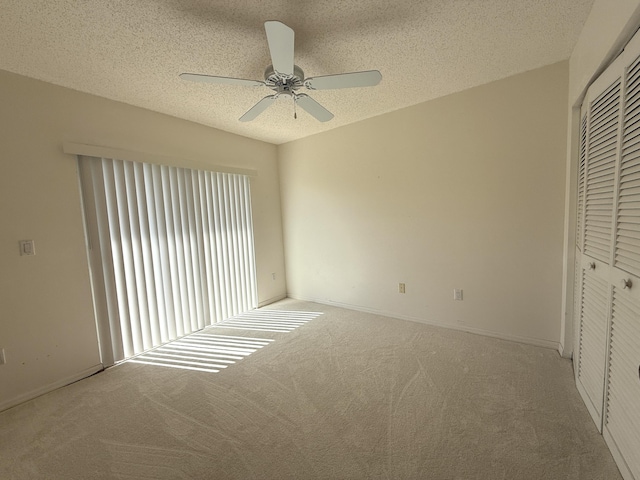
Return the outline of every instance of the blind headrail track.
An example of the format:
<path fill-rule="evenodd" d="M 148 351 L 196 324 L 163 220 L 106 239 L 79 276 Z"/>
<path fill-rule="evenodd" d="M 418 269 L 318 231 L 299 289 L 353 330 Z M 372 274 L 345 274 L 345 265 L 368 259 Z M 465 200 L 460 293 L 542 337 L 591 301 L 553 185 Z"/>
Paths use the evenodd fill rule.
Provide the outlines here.
<path fill-rule="evenodd" d="M 229 166 L 209 164 L 205 162 L 186 159 L 179 159 L 158 154 L 127 150 L 110 147 L 84 144 L 69 142 L 64 142 L 62 146 L 63 152 L 71 155 L 92 157 L 99 158 L 109 158 L 137 162 L 161 165 L 179 165 L 184 166 L 188 164 L 194 168 L 201 169 L 212 172 L 227 173 L 245 175 L 252 177 L 258 176 L 258 171 L 254 169 L 241 168 Z"/>

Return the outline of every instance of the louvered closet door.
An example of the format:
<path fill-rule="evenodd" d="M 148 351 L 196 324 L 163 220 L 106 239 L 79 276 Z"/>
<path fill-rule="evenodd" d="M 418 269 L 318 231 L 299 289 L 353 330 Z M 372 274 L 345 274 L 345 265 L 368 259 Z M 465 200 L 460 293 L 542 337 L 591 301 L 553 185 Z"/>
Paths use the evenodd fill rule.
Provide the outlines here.
<path fill-rule="evenodd" d="M 604 420 L 604 435 L 626 479 L 640 479 L 640 380 L 639 376 L 640 354 L 640 297 L 632 286 L 631 290 L 615 286 L 614 290 L 609 355 L 606 410 Z"/>
<path fill-rule="evenodd" d="M 578 219 L 579 225 L 576 256 L 580 259 L 580 284 L 576 291 L 580 307 L 577 316 L 579 321 L 576 377 L 578 388 L 596 424 L 601 432 L 604 400 L 608 330 L 611 302 L 611 272 L 616 178 L 621 118 L 621 77 L 616 69 L 598 79 L 589 90 L 583 106 L 583 114 L 581 118 L 581 143 L 579 173 Z"/>
<path fill-rule="evenodd" d="M 624 53 L 622 110 L 623 108 L 621 143 L 618 172 L 617 202 L 615 220 L 614 265 L 610 278 L 613 286 L 612 305 L 612 315 L 609 335 L 604 422 L 604 435 L 625 478 L 640 480 L 640 36 L 627 45 Z"/>
<path fill-rule="evenodd" d="M 578 172 L 578 205 L 576 245 L 576 256 L 580 264 L 576 281 L 576 303 L 579 307 L 574 318 L 579 319 L 576 358 L 577 386 L 597 426 L 602 432 L 625 480 L 640 480 L 640 35 L 636 35 L 618 58 L 589 89 L 583 105 Z"/>

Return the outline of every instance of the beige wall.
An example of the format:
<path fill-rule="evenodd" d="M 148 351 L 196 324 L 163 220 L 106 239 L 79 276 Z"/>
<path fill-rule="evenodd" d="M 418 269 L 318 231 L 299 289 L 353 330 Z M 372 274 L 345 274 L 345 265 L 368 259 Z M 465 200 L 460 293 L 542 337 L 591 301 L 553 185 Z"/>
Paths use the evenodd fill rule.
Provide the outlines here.
<path fill-rule="evenodd" d="M 174 118 L 0 71 L 0 252 L 0 347 L 6 350 L 7 365 L 0 365 L 0 408 L 77 376 L 99 364 L 99 358 L 89 281 L 75 157 L 62 153 L 62 143 L 68 141 L 159 154 L 177 159 L 174 164 L 198 168 L 214 164 L 256 169 L 259 175 L 252 180 L 255 237 L 260 303 L 284 295 L 285 291 L 279 188 L 275 146 L 230 134 Z M 35 239 L 37 256 L 19 257 L 18 241 L 22 239 Z M 272 280 L 271 273 L 276 273 L 276 281 Z"/>
<path fill-rule="evenodd" d="M 566 148 L 568 65 L 567 61 L 280 146 L 278 152 L 282 198 L 288 292 L 293 297 L 332 303 L 429 323 L 434 323 L 557 347 L 560 336 L 563 255 L 564 167 Z M 454 287 L 464 289 L 463 302 L 452 301 Z M 406 294 L 398 294 L 398 282 L 406 282 Z"/>
<path fill-rule="evenodd" d="M 579 107 L 588 86 L 618 55 L 640 25 L 640 0 L 595 0 L 591 11 L 569 60 L 568 135 L 567 139 L 565 201 L 564 259 L 561 339 L 561 353 L 568 358 L 573 352 L 576 330 L 573 324 L 573 298 L 576 207 L 577 171 L 577 164 L 579 145 Z"/>

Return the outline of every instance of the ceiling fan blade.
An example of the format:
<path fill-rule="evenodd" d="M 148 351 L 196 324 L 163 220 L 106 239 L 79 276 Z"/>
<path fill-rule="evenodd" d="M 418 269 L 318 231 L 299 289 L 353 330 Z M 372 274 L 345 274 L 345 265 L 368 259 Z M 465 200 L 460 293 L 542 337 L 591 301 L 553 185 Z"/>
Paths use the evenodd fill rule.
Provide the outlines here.
<path fill-rule="evenodd" d="M 318 120 L 324 122 L 331 120 L 335 116 L 312 98 L 305 94 L 298 94 L 295 100 L 297 104 L 301 106 L 307 112 Z"/>
<path fill-rule="evenodd" d="M 264 24 L 271 57 L 274 70 L 279 73 L 285 75 L 293 75 L 294 71 L 294 32 L 291 28 L 280 22 L 276 21 L 268 21 Z"/>
<path fill-rule="evenodd" d="M 264 82 L 253 80 L 249 80 L 227 77 L 213 76 L 189 73 L 183 73 L 179 75 L 183 80 L 187 80 L 195 82 L 218 84 L 224 84 L 246 86 L 263 86 Z"/>
<path fill-rule="evenodd" d="M 277 97 L 276 95 L 270 95 L 262 99 L 249 110 L 241 117 L 240 117 L 239 121 L 244 122 L 252 121 L 257 117 L 273 103 Z"/>
<path fill-rule="evenodd" d="M 364 87 L 378 85 L 382 78 L 381 72 L 374 70 L 371 71 L 365 71 L 316 77 L 305 79 L 304 84 L 308 89 L 315 90 L 340 89 L 345 88 Z"/>

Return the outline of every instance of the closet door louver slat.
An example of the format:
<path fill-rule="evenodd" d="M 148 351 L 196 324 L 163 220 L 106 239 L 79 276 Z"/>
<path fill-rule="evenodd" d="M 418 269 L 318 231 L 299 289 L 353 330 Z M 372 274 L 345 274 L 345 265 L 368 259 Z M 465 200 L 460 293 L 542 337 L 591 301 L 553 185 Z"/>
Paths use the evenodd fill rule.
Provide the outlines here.
<path fill-rule="evenodd" d="M 584 253 L 605 263 L 610 261 L 612 218 L 614 203 L 615 163 L 618 147 L 618 138 L 621 82 L 619 78 L 593 101 L 589 110 L 588 137 L 587 131 L 586 116 L 581 122 L 581 143 L 579 180 L 579 194 L 578 204 L 581 209 L 580 195 L 584 195 Z M 586 163 L 586 183 L 584 180 L 583 155 Z M 580 188 L 585 188 L 584 193 L 580 192 Z"/>
<path fill-rule="evenodd" d="M 607 408 L 605 418 L 605 426 L 615 441 L 617 446 L 629 469 L 636 478 L 640 478 L 640 384 L 638 367 L 640 363 L 640 320 L 638 314 L 640 310 L 640 301 L 631 297 L 624 292 L 614 289 L 608 377 Z"/>

